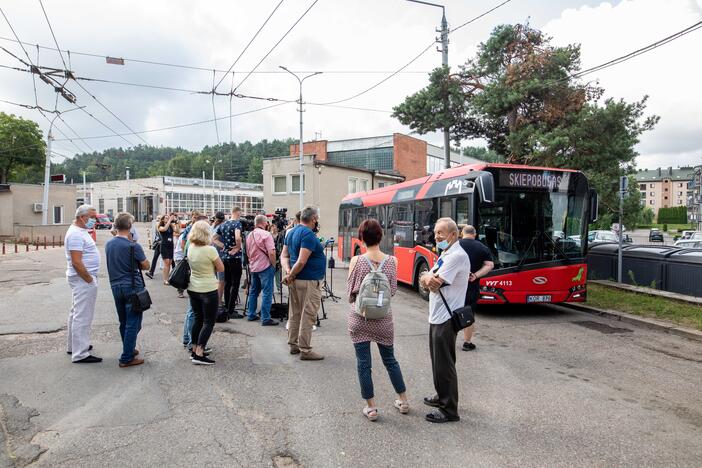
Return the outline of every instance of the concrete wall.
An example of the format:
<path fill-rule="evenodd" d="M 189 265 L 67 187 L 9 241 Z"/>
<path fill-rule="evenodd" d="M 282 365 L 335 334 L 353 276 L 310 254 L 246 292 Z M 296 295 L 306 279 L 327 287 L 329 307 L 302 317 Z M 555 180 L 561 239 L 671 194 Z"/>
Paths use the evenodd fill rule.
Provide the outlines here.
<path fill-rule="evenodd" d="M 33 212 L 33 203 L 42 203 L 43 193 L 43 185 L 25 184 L 10 184 L 9 191 L 0 192 L 0 236 L 16 236 L 15 225 L 41 225 L 42 219 L 42 212 Z M 64 224 L 72 222 L 76 207 L 76 186 L 67 184 L 52 184 L 49 191 L 48 220 L 49 225 L 58 224 Z M 54 223 L 54 207 L 60 207 L 62 211 L 62 219 L 57 219 L 58 223 Z"/>
<path fill-rule="evenodd" d="M 53 242 L 57 244 L 63 241 L 66 232 L 70 226 L 70 222 L 65 224 L 41 226 L 42 225 L 28 225 L 16 224 L 14 227 L 14 238 L 19 240 L 21 242 L 37 242 L 41 244 L 45 238 L 49 246 Z"/>

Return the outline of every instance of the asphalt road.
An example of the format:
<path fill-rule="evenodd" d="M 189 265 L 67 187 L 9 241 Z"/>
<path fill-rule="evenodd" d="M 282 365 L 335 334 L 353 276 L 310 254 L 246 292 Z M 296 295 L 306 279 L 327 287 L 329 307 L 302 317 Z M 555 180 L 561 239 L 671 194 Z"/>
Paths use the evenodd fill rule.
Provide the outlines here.
<path fill-rule="evenodd" d="M 314 334 L 314 348 L 327 357 L 323 362 L 302 362 L 287 354 L 285 330 L 235 320 L 217 326 L 211 342 L 217 364 L 211 367 L 193 367 L 180 343 L 186 300 L 177 298 L 174 289 L 146 280 L 156 305 L 147 313 L 138 343 L 147 364 L 130 369 L 118 369 L 117 360 L 121 348 L 112 298 L 103 272 L 92 338 L 96 354 L 106 359 L 99 365 L 74 365 L 65 353 L 65 321 L 71 297 L 63 275 L 62 251 L 58 249 L 0 258 L 0 467 L 32 463 L 37 466 L 322 466 L 702 466 L 702 343 L 553 306 L 480 309 L 476 352 L 458 352 L 461 422 L 436 426 L 424 421 L 423 397 L 433 392 L 428 350 L 427 305 L 410 290 L 402 287 L 393 302 L 396 325 L 396 353 L 405 377 L 412 406 L 409 416 L 400 415 L 392 408 L 393 390 L 374 350 L 376 398 L 381 409 L 379 422 L 371 423 L 360 414 L 363 406 L 357 382 L 354 351 L 346 330 L 346 303 L 326 301 L 328 318 Z M 342 297 L 345 270 L 336 270 L 335 292 Z"/>

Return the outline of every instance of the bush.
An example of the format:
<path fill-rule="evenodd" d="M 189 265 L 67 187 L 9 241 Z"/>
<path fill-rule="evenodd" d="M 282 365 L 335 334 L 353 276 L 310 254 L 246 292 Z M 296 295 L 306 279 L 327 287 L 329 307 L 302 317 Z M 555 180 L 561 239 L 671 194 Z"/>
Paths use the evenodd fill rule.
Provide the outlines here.
<path fill-rule="evenodd" d="M 687 208 L 684 206 L 678 206 L 680 207 L 664 208 L 660 208 L 658 212 L 658 216 L 657 221 L 660 224 L 684 224 L 688 222 L 687 217 Z"/>
<path fill-rule="evenodd" d="M 668 230 L 668 226 L 667 224 L 663 224 L 662 230 L 665 232 L 669 231 Z"/>

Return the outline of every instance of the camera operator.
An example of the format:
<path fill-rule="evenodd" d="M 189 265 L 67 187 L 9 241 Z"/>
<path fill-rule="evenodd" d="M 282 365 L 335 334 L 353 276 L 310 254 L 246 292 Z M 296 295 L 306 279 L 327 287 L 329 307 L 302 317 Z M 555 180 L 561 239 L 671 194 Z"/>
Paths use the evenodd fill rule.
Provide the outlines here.
<path fill-rule="evenodd" d="M 222 258 L 225 268 L 225 283 L 224 294 L 225 306 L 230 317 L 237 320 L 244 317 L 235 311 L 235 307 L 239 291 L 242 273 L 242 225 L 240 221 L 241 209 L 236 205 L 232 210 L 231 215 L 231 219 L 220 225 L 216 229 L 213 243 L 219 247 L 221 242 L 223 253 Z"/>
<path fill-rule="evenodd" d="M 249 270 L 251 274 L 247 307 L 248 313 L 248 321 L 254 321 L 259 319 L 256 313 L 258 298 L 261 291 L 263 292 L 260 317 L 262 326 L 273 326 L 278 325 L 277 321 L 271 319 L 270 313 L 273 295 L 273 288 L 276 260 L 276 251 L 273 236 L 267 231 L 268 221 L 266 215 L 257 215 L 254 222 L 255 228 L 251 233 L 246 236 L 246 248 Z"/>
<path fill-rule="evenodd" d="M 302 211 L 298 211 L 295 215 L 295 218 L 291 221 L 293 222 L 289 223 L 285 231 L 285 238 L 287 238 L 288 234 L 297 226 L 300 224 L 301 212 Z"/>
<path fill-rule="evenodd" d="M 321 302 L 322 293 L 321 286 L 326 267 L 326 260 L 323 247 L 315 235 L 319 222 L 319 210 L 312 206 L 307 206 L 302 210 L 300 223 L 286 238 L 281 257 L 281 262 L 285 276 L 283 282 L 289 286 L 290 304 L 289 329 L 289 338 L 290 354 L 300 354 L 300 359 L 312 361 L 323 360 L 324 356 L 312 351 L 311 342 L 311 336 Z"/>

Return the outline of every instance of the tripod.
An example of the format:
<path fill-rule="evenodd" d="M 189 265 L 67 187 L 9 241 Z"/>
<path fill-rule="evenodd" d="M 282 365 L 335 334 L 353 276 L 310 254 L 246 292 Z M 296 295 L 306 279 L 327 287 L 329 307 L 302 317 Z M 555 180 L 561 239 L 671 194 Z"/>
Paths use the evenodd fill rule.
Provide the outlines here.
<path fill-rule="evenodd" d="M 322 303 L 325 298 L 330 298 L 334 303 L 338 302 L 341 298 L 335 295 L 333 291 L 333 271 L 335 267 L 335 261 L 333 257 L 333 253 L 334 239 L 330 238 L 325 244 L 324 249 L 326 257 L 326 253 L 327 247 L 329 250 L 328 263 L 327 265 L 329 270 L 331 270 L 329 274 L 330 279 L 327 283 L 327 268 L 325 268 L 324 278 L 322 288 L 324 294 L 322 298 Z M 326 318 L 326 314 L 324 314 L 324 318 Z"/>

